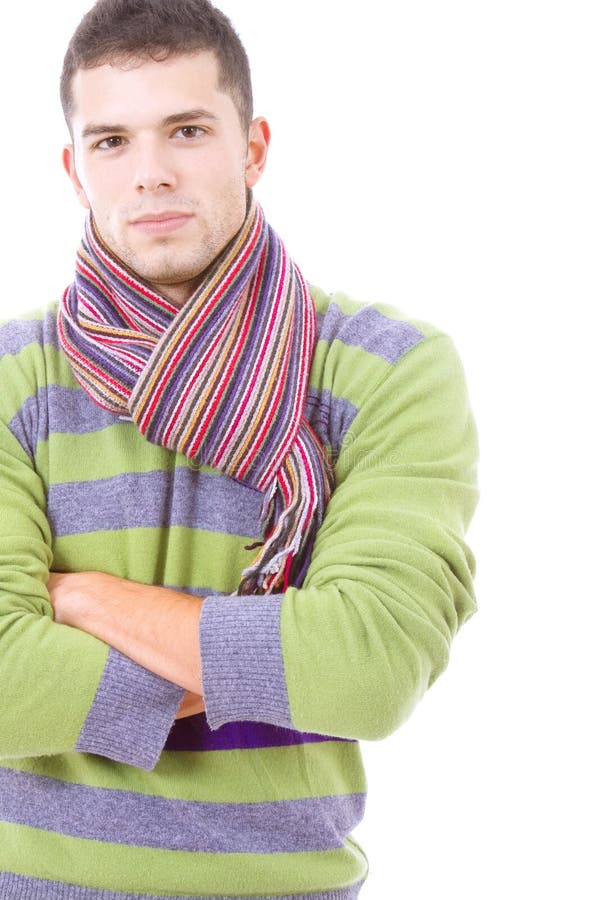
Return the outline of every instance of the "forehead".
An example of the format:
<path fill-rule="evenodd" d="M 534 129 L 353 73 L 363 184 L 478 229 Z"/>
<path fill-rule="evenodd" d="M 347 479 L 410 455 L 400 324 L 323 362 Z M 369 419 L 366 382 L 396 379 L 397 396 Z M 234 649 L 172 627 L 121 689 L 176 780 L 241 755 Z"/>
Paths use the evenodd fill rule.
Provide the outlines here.
<path fill-rule="evenodd" d="M 177 110 L 202 106 L 220 117 L 236 111 L 230 97 L 219 89 L 219 69 L 217 59 L 212 52 L 202 51 L 192 54 L 171 57 L 161 61 L 144 59 L 123 63 L 105 64 L 89 69 L 78 69 L 72 81 L 73 111 L 73 123 L 76 129 L 93 120 L 128 122 L 145 121 L 155 118 L 159 119 Z"/>

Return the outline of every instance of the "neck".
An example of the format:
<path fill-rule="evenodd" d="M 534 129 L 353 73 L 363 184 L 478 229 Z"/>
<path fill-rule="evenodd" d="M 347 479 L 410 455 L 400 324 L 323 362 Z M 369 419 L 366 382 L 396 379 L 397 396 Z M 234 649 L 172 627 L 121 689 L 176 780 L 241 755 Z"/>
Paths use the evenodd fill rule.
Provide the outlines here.
<path fill-rule="evenodd" d="M 199 276 L 194 279 L 178 283 L 162 284 L 158 282 L 153 282 L 149 283 L 151 288 L 157 293 L 177 308 L 181 309 L 194 292 L 200 283 L 201 277 Z"/>

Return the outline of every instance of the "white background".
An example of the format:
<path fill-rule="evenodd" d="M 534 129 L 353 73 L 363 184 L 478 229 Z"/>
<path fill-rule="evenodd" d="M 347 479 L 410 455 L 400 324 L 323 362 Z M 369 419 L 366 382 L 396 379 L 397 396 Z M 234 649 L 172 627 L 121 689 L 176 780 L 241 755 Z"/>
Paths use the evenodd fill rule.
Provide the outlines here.
<path fill-rule="evenodd" d="M 451 332 L 463 358 L 480 431 L 482 502 L 470 537 L 480 563 L 477 582 L 480 610 L 455 641 L 450 667 L 405 726 L 383 743 L 364 746 L 370 789 L 366 819 L 358 835 L 371 860 L 371 876 L 360 900 L 599 898 L 598 861 L 598 636 L 597 343 L 599 174 L 598 105 L 600 36 L 593 3 L 472 0 L 353 3 L 349 0 L 222 0 L 248 48 L 255 79 L 256 112 L 268 116 L 274 134 L 268 171 L 257 193 L 269 217 L 310 280 L 330 290 L 343 288 L 360 299 L 388 301 Z M 70 280 L 82 218 L 59 162 L 64 133 L 56 88 L 65 45 L 88 2 L 66 0 L 56 4 L 38 1 L 3 12 L 2 97 L 2 316 L 47 304 Z"/>

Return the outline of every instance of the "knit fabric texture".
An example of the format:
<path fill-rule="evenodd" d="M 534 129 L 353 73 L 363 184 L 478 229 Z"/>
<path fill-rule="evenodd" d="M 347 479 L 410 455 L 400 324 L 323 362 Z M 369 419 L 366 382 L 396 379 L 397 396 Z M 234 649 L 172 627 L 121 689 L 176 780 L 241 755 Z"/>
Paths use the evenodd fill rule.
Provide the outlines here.
<path fill-rule="evenodd" d="M 304 416 L 309 371 L 315 344 L 315 309 L 306 283 L 255 201 L 251 202 L 243 227 L 203 275 L 201 283 L 181 311 L 145 285 L 115 259 L 101 239 L 90 213 L 77 261 L 75 282 L 65 293 L 59 316 L 59 339 L 80 384 L 100 406 L 118 414 L 129 414 L 147 440 L 181 453 L 198 463 L 206 464 L 265 493 L 262 515 L 266 536 L 257 558 L 243 573 L 240 592 L 273 591 L 302 583 L 311 548 L 333 486 L 333 474 L 325 451 Z"/>
<path fill-rule="evenodd" d="M 234 593 L 254 553 L 247 547 L 264 539 L 261 511 L 266 492 L 175 450 L 146 441 L 135 423 L 94 403 L 76 380 L 58 339 L 56 306 L 0 327 L 0 897 L 14 900 L 355 900 L 367 873 L 367 859 L 352 834 L 364 813 L 366 786 L 359 741 L 381 739 L 398 728 L 446 666 L 453 636 L 475 610 L 472 557 L 463 537 L 476 502 L 476 438 L 460 362 L 448 336 L 391 308 L 362 305 L 342 294 L 328 295 L 311 287 L 317 315 L 317 333 L 303 415 L 334 463 L 335 483 L 302 584 L 271 595 Z M 54 623 L 46 585 L 49 571 L 95 570 L 204 597 L 199 634 L 206 714 L 174 720 L 183 691 L 82 631 Z M 398 779 L 418 777 L 398 763 Z M 397 892 L 402 893 L 402 866 L 399 860 Z"/>

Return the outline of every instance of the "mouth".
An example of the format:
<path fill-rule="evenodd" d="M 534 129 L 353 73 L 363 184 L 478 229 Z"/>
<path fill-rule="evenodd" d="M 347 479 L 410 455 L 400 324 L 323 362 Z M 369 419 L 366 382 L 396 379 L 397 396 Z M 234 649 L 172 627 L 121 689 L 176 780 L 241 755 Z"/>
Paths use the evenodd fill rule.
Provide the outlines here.
<path fill-rule="evenodd" d="M 174 211 L 166 211 L 159 213 L 149 213 L 131 221 L 131 225 L 137 229 L 151 235 L 158 235 L 167 234 L 180 229 L 190 222 L 193 217 L 191 214 Z"/>

